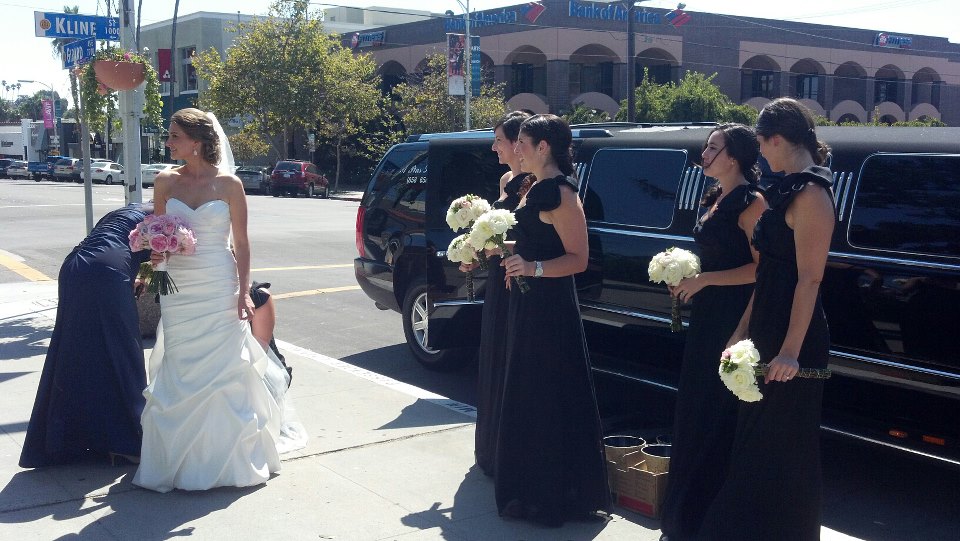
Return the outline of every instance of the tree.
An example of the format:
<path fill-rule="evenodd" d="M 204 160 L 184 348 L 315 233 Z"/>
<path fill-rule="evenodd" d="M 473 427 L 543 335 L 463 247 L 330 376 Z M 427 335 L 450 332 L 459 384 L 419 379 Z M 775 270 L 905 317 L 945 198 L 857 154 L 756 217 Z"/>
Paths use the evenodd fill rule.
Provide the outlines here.
<path fill-rule="evenodd" d="M 421 73 L 415 75 L 394 88 L 394 92 L 399 98 L 397 106 L 403 125 L 408 133 L 432 133 L 464 130 L 465 124 L 465 109 L 463 97 L 449 95 L 446 71 L 446 57 L 442 52 L 428 57 L 426 69 Z M 504 84 L 481 85 L 481 94 L 471 98 L 471 125 L 477 127 L 490 127 L 505 113 L 504 96 Z"/>
<path fill-rule="evenodd" d="M 337 37 L 324 33 L 319 13 L 310 12 L 308 0 L 276 0 L 270 8 L 268 17 L 237 26 L 238 37 L 223 59 L 217 50 L 210 49 L 195 58 L 194 63 L 199 76 L 209 82 L 209 89 L 201 95 L 200 107 L 212 109 L 221 118 L 252 115 L 252 127 L 272 142 L 276 136 L 285 142 L 286 149 L 274 147 L 278 156 L 294 156 L 293 136 L 297 129 L 311 129 L 323 116 L 324 105 L 331 97 L 329 82 L 336 78 L 327 72 L 331 57 L 341 46 Z"/>
<path fill-rule="evenodd" d="M 609 114 L 604 111 L 590 108 L 586 106 L 583 102 L 578 102 L 573 109 L 561 116 L 569 125 L 582 124 L 604 122 L 609 121 Z"/>
<path fill-rule="evenodd" d="M 227 136 L 233 153 L 236 160 L 241 162 L 251 160 L 267 154 L 270 148 L 270 144 L 266 142 L 261 134 L 251 125 L 247 125 L 234 135 Z"/>
<path fill-rule="evenodd" d="M 758 113 L 751 107 L 734 103 L 712 82 L 716 75 L 707 76 L 701 73 L 688 71 L 677 85 L 673 83 L 658 84 L 649 79 L 649 72 L 645 68 L 642 83 L 635 89 L 636 101 L 636 115 L 635 122 L 737 122 L 749 125 L 755 124 Z M 626 120 L 626 100 L 623 100 L 616 116 L 616 120 Z"/>
<path fill-rule="evenodd" d="M 12 106 L 18 118 L 43 119 L 43 110 L 42 101 L 50 99 L 50 93 L 46 90 L 38 91 L 31 95 L 20 95 Z M 58 93 L 54 92 L 54 99 L 57 101 L 60 109 L 65 110 L 68 104 L 66 99 L 61 99 Z"/>

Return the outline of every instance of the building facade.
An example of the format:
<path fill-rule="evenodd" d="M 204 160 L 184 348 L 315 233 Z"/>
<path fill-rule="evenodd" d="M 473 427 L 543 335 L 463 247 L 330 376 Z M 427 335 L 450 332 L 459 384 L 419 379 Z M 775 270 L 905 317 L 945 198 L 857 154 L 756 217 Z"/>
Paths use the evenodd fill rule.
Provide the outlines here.
<path fill-rule="evenodd" d="M 713 82 L 734 101 L 758 108 L 779 95 L 797 97 L 815 112 L 834 121 L 893 121 L 935 118 L 957 127 L 960 123 L 960 46 L 940 37 L 896 35 L 884 32 L 774 20 L 692 12 L 685 23 L 671 10 L 638 8 L 635 20 L 636 82 L 642 80 L 644 69 L 655 82 L 679 81 L 687 70 L 717 75 Z M 480 36 L 481 63 L 484 79 L 505 84 L 509 109 L 527 108 L 539 112 L 563 113 L 579 103 L 614 114 L 627 93 L 627 13 L 622 5 L 571 0 L 544 0 L 538 2 L 472 13 L 471 34 Z M 447 15 L 427 20 L 377 28 L 378 44 L 360 50 L 374 54 L 387 87 L 425 68 L 425 56 L 446 50 L 446 33 L 463 33 L 463 18 Z"/>

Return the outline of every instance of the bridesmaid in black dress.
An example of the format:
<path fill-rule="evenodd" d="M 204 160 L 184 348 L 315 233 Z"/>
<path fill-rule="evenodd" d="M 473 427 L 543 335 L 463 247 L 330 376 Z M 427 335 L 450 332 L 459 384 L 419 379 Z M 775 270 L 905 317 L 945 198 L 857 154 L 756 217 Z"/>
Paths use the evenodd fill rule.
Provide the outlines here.
<path fill-rule="evenodd" d="M 153 208 L 133 204 L 108 213 L 98 222 L 91 232 L 65 259 L 58 278 L 59 299 L 56 320 L 19 462 L 21 467 L 31 468 L 69 463 L 77 460 L 87 453 L 135 458 L 140 455 L 141 439 L 140 417 L 145 401 L 142 393 L 146 385 L 145 366 L 134 293 L 134 280 L 141 263 L 148 260 L 150 251 L 130 252 L 127 235 Z"/>
<path fill-rule="evenodd" d="M 762 215 L 756 227 L 753 242 L 760 254 L 754 295 L 731 341 L 749 337 L 754 341 L 763 362 L 769 363 L 769 371 L 759 386 L 764 398 L 758 402 L 740 403 L 737 428 L 727 479 L 708 511 L 701 532 L 701 538 L 723 540 L 816 540 L 820 537 L 821 481 L 819 440 L 823 379 L 794 379 L 800 367 L 819 369 L 827 367 L 830 338 L 820 299 L 820 287 L 835 222 L 830 169 L 819 166 L 826 162 L 828 147 L 817 140 L 812 114 L 796 100 L 782 97 L 766 105 L 760 114 L 756 130 L 762 153 L 773 171 L 783 171 L 786 175 L 765 191 L 770 208 Z"/>
<path fill-rule="evenodd" d="M 567 520 L 595 519 L 610 506 L 599 416 L 573 276 L 587 267 L 588 253 L 586 223 L 577 192 L 571 160 L 571 132 L 565 121 L 553 115 L 535 115 L 523 123 L 517 146 L 524 168 L 535 179 L 516 211 L 517 224 L 511 233 L 516 241 L 514 255 L 503 260 L 508 280 L 523 275 L 530 289 L 525 293 L 512 281 L 507 332 L 507 372 L 504 387 L 495 476 L 497 506 L 501 516 L 526 519 L 557 528 Z"/>
<path fill-rule="evenodd" d="M 475 435 L 475 461 L 486 475 L 493 476 L 495 472 L 495 456 L 506 360 L 506 328 L 508 293 L 504 286 L 504 271 L 500 264 L 500 256 L 491 254 L 489 258 L 488 277 L 486 282 L 482 315 L 481 340 L 479 351 L 479 363 L 476 430 Z M 494 127 L 495 140 L 491 149 L 498 154 L 499 163 L 511 167 L 500 179 L 500 197 L 492 206 L 499 209 L 514 210 L 520 201 L 523 182 L 527 175 L 521 172 L 519 155 L 514 151 L 521 123 L 531 115 L 518 111 L 505 115 Z"/>
<path fill-rule="evenodd" d="M 690 323 L 687 333 L 678 391 L 672 445 L 669 481 L 661 521 L 662 532 L 672 541 L 696 538 L 705 512 L 723 483 L 736 427 L 738 399 L 723 385 L 717 373 L 719 359 L 736 327 L 753 291 L 758 255 L 749 245 L 754 227 L 766 205 L 756 186 L 759 176 L 757 139 L 752 129 L 740 124 L 725 124 L 717 127 L 710 133 L 702 157 L 704 173 L 717 180 L 717 184 L 705 194 L 701 204 L 706 210 L 694 229 L 693 236 L 699 248 L 702 273 L 682 281 L 671 293 L 685 302 L 692 302 Z"/>

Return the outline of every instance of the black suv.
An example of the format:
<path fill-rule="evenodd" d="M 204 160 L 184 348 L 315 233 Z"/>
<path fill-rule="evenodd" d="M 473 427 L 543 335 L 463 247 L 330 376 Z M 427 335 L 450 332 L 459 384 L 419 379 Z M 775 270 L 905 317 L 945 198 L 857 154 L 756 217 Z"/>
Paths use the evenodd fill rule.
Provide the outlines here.
<path fill-rule="evenodd" d="M 825 388 L 823 426 L 826 431 L 960 464 L 960 349 L 953 340 L 960 325 L 960 128 L 819 127 L 818 136 L 832 147 L 837 223 L 822 287 L 823 301 L 831 331 L 831 367 L 835 374 Z M 651 257 L 671 245 L 696 250 L 691 233 L 699 213 L 698 202 L 709 180 L 696 165 L 710 127 L 649 126 L 589 125 L 574 130 L 575 157 L 589 233 L 590 257 L 587 270 L 575 277 L 594 370 L 606 379 L 644 384 L 652 392 L 674 393 L 686 334 L 669 332 L 670 300 L 666 288 L 648 281 L 647 267 Z M 361 287 L 381 309 L 400 310 L 407 341 L 420 362 L 433 369 L 450 369 L 470 358 L 477 345 L 481 300 L 467 303 L 464 276 L 443 256 L 454 234 L 444 222 L 446 208 L 454 198 L 471 192 L 492 200 L 498 195 L 497 181 L 504 168 L 497 164 L 490 131 L 420 136 L 391 149 L 376 170 L 358 210 L 356 276 Z M 482 280 L 477 283 L 478 297 L 483 293 Z M 765 181 L 774 174 L 765 168 Z"/>

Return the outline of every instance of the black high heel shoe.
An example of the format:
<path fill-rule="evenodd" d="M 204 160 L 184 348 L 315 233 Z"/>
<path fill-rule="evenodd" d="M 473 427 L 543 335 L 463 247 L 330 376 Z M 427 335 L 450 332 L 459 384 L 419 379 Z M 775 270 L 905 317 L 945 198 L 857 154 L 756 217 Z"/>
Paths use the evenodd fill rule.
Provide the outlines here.
<path fill-rule="evenodd" d="M 126 465 L 132 464 L 137 466 L 140 462 L 140 457 L 135 455 L 130 455 L 118 453 L 109 452 L 108 454 L 110 459 L 111 466 Z"/>

